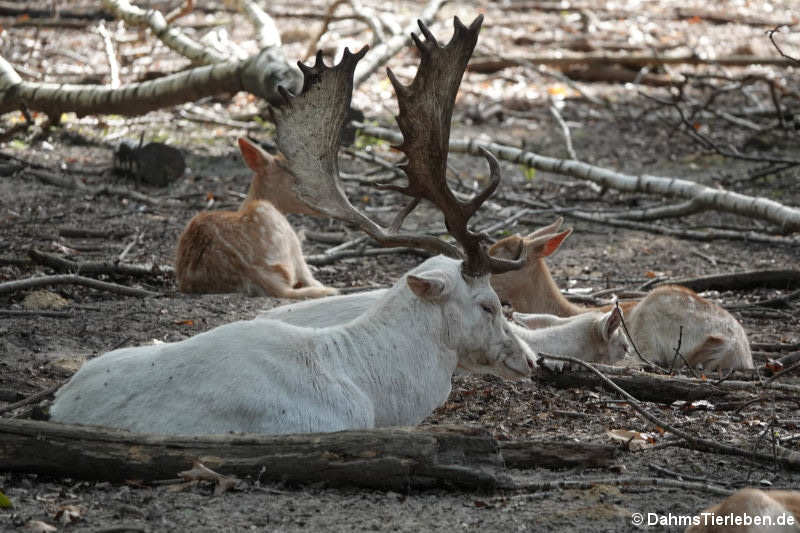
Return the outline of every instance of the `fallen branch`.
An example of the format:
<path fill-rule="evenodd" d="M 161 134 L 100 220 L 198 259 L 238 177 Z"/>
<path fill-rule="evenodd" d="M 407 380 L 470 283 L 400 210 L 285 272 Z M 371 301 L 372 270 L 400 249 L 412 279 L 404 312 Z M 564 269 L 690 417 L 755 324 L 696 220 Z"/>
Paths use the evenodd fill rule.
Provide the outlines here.
<path fill-rule="evenodd" d="M 601 372 L 586 362 L 573 357 L 564 357 L 547 355 L 546 358 L 568 362 L 585 367 L 598 376 L 605 384 L 624 397 L 641 416 L 651 423 L 685 440 L 688 447 L 700 451 L 711 452 L 740 457 L 744 457 L 762 462 L 779 464 L 800 471 L 800 452 L 773 445 L 770 453 L 765 453 L 746 450 L 718 442 L 694 436 L 663 421 L 653 415 L 641 405 L 639 401 L 626 391 L 618 386 Z M 800 387 L 795 388 L 800 392 Z"/>
<path fill-rule="evenodd" d="M 517 489 L 524 492 L 517 496 L 526 496 L 535 492 L 570 489 L 589 489 L 601 485 L 617 486 L 677 488 L 683 490 L 692 490 L 706 492 L 722 496 L 729 496 L 733 491 L 707 483 L 659 478 L 652 478 L 616 477 L 614 478 L 603 478 L 572 480 L 538 481 L 517 485 Z"/>
<path fill-rule="evenodd" d="M 627 391 L 633 396 L 642 401 L 666 404 L 670 404 L 676 401 L 686 401 L 730 399 L 732 394 L 739 391 L 725 389 L 715 386 L 710 382 L 689 382 L 652 374 L 637 373 L 633 375 L 620 375 L 606 378 Z M 559 388 L 574 388 L 591 389 L 605 384 L 604 380 L 592 373 L 575 371 L 567 372 L 539 371 L 535 377 L 537 381 L 549 384 Z M 605 386 L 605 390 L 616 390 L 609 386 Z"/>
<path fill-rule="evenodd" d="M 731 273 L 714 274 L 696 277 L 676 278 L 660 281 L 653 285 L 680 285 L 691 289 L 697 292 L 712 290 L 741 290 L 757 288 L 767 288 L 788 289 L 800 286 L 800 270 L 786 269 L 777 269 L 775 270 L 759 270 Z"/>
<path fill-rule="evenodd" d="M 787 67 L 795 65 L 790 59 L 770 56 L 732 56 L 713 58 L 705 58 L 692 54 L 677 56 L 649 55 L 631 55 L 596 53 L 589 54 L 505 57 L 494 56 L 490 57 L 476 57 L 470 63 L 468 71 L 490 74 L 509 68 L 516 67 L 525 64 L 533 64 L 555 66 L 562 68 L 580 65 L 602 66 L 617 65 L 639 68 L 664 65 L 701 65 L 734 66 L 744 67 L 755 65 L 764 65 L 780 67 Z"/>
<path fill-rule="evenodd" d="M 393 247 L 389 248 L 384 248 L 360 250 L 343 250 L 327 253 L 306 256 L 305 260 L 308 265 L 321 266 L 331 264 L 339 260 L 347 258 L 366 257 L 402 253 L 420 255 L 424 257 L 430 257 L 430 253 L 421 249 L 405 247 Z"/>
<path fill-rule="evenodd" d="M 144 297 L 150 297 L 161 296 L 158 293 L 139 288 L 129 287 L 72 274 L 64 274 L 62 275 L 42 276 L 7 282 L 0 284 L 0 294 L 6 294 L 28 289 L 46 286 L 70 284 L 82 285 L 96 289 L 129 296 Z"/>
<path fill-rule="evenodd" d="M 173 267 L 168 265 L 154 265 L 149 267 L 131 264 L 126 264 L 103 262 L 78 262 L 69 260 L 59 256 L 33 249 L 28 252 L 30 258 L 36 263 L 58 270 L 65 271 L 74 274 L 84 274 L 88 275 L 105 274 L 136 277 L 151 277 L 173 272 Z"/>
<path fill-rule="evenodd" d="M 21 407 L 35 403 L 55 393 L 58 388 L 60 388 L 61 384 L 53 386 L 4 407 L 0 407 L 0 415 L 14 410 Z"/>
<path fill-rule="evenodd" d="M 535 169 L 592 181 L 602 186 L 628 192 L 641 192 L 665 196 L 682 197 L 696 201 L 706 208 L 769 221 L 779 226 L 784 232 L 800 231 L 800 209 L 787 206 L 763 197 L 753 197 L 734 192 L 712 188 L 687 180 L 646 175 L 637 176 L 620 173 L 601 167 L 574 160 L 566 160 L 543 156 L 499 143 L 488 143 L 474 139 L 450 140 L 449 149 L 454 152 L 469 153 L 477 156 L 481 155 L 481 149 L 487 149 L 500 158 L 513 163 L 522 164 Z M 365 134 L 380 138 L 398 144 L 402 142 L 402 135 L 394 130 L 373 126 L 361 125 L 361 131 Z"/>
<path fill-rule="evenodd" d="M 156 9 L 150 9 L 144 10 L 133 5 L 127 0 L 101 0 L 104 7 L 132 26 L 149 27 L 155 37 L 162 41 L 169 48 L 196 64 L 205 65 L 227 62 L 228 58 L 212 49 L 190 38 L 177 28 L 169 24 L 162 13 Z"/>

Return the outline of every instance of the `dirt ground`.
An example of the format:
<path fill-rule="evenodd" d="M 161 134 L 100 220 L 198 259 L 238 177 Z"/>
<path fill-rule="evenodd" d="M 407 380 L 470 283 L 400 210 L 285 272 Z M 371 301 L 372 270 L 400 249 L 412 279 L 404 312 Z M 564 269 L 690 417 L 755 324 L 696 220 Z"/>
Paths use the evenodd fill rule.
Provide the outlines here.
<path fill-rule="evenodd" d="M 229 294 L 187 295 L 177 292 L 171 269 L 177 238 L 190 217 L 204 209 L 236 209 L 251 179 L 234 147 L 236 138 L 246 133 L 268 142 L 270 127 L 251 120 L 259 108 L 252 98 L 240 94 L 206 99 L 197 105 L 214 116 L 251 122 L 252 130 L 198 118 L 183 107 L 134 118 L 65 116 L 63 126 L 41 133 L 42 116 L 35 127 L 6 135 L 0 149 L 0 283 L 60 272 L 29 261 L 30 248 L 79 261 L 114 261 L 125 251 L 123 262 L 163 267 L 147 277 L 100 275 L 99 279 L 158 292 L 157 298 L 130 297 L 73 284 L 0 293 L 0 408 L 65 381 L 84 361 L 117 347 L 179 340 L 228 322 L 247 318 L 286 301 Z M 480 529 L 486 531 L 683 531 L 679 526 L 636 527 L 633 513 L 689 516 L 721 498 L 706 491 L 598 482 L 592 488 L 476 494 L 446 490 L 400 493 L 260 483 L 251 479 L 219 497 L 203 484 L 178 491 L 171 485 L 113 484 L 0 472 L 0 489 L 14 505 L 0 510 L 0 531 L 29 530 L 30 521 L 42 521 L 67 531 L 410 531 Z M 670 98 L 668 87 L 599 81 L 570 84 L 529 67 L 514 67 L 491 73 L 467 72 L 456 108 L 452 136 L 491 139 L 554 157 L 567 156 L 561 129 L 547 107 L 550 99 L 558 103 L 580 160 L 630 174 L 644 173 L 690 179 L 798 207 L 800 199 L 798 168 L 753 175 L 770 164 L 723 158 L 683 133 L 674 110 L 647 97 Z M 520 199 L 548 204 L 491 233 L 496 239 L 513 232 L 525 233 L 563 216 L 575 232 L 548 262 L 560 287 L 587 295 L 604 289 L 633 290 L 655 277 L 671 278 L 758 269 L 797 269 L 799 246 L 734 239 L 695 240 L 589 222 L 570 216 L 574 210 L 603 213 L 661 204 L 668 200 L 643 194 L 595 190 L 579 180 L 503 163 L 504 180 L 500 191 L 475 217 L 480 229 L 506 220 L 524 206 Z M 792 19 L 791 0 L 726 2 L 719 8 L 740 22 L 723 22 L 677 9 L 707 8 L 702 3 L 661 0 L 649 2 L 587 3 L 587 10 L 513 10 L 497 2 L 451 3 L 442 9 L 432 29 L 446 40 L 452 14 L 470 21 L 479 11 L 487 17 L 475 57 L 573 54 L 565 45 L 587 35 L 597 43 L 625 43 L 633 53 L 693 51 L 701 55 L 778 56 L 764 32 L 771 27 L 746 18 Z M 539 381 L 504 382 L 490 377 L 454 377 L 451 397 L 424 424 L 477 424 L 490 429 L 498 439 L 546 438 L 609 444 L 608 429 L 655 431 L 627 404 L 602 390 L 560 389 Z M 519 482 L 656 477 L 700 481 L 731 489 L 746 486 L 800 489 L 800 474 L 778 466 L 672 446 L 624 453 L 613 468 L 513 471 Z M 103 46 L 92 21 L 76 29 L 26 25 L 22 19 L 3 18 L 0 52 L 30 80 L 107 83 Z M 680 406 L 648 404 L 650 409 L 682 430 L 747 449 L 768 451 L 771 441 L 800 452 L 800 397 L 765 394 L 760 400 L 737 409 L 684 410 Z M 765 86 L 754 84 L 717 93 L 710 112 L 697 113 L 692 127 L 722 146 L 745 150 L 753 157 L 800 158 L 797 130 L 787 113 L 788 129 L 753 132 L 742 120 L 769 125 L 770 95 Z M 138 139 L 140 133 L 182 149 L 189 170 L 166 189 L 135 183 L 111 172 L 113 150 L 122 138 Z M 344 289 L 385 286 L 422 260 L 413 253 L 346 259 L 314 269 L 320 282 Z M 719 76 L 692 79 L 684 93 L 700 103 L 720 86 L 747 74 L 776 77 L 788 88 L 782 105 L 798 114 L 798 68 L 674 65 L 651 73 L 675 78 L 684 73 Z M 792 351 L 800 341 L 800 319 L 796 300 L 779 307 L 751 306 L 732 310 L 753 343 Z M 136 30 L 115 27 L 124 82 L 182 67 L 187 63 Z M 180 21 L 186 32 L 198 36 L 220 21 L 246 52 L 255 46 L 240 15 L 211 5 Z M 396 109 L 386 77 L 377 73 L 354 95 L 354 103 L 374 123 L 390 126 Z M 714 211 L 658 222 L 672 229 L 720 229 L 777 233 L 763 222 Z M 276 15 L 290 58 L 301 57 L 319 20 Z M 384 207 L 399 205 L 399 197 L 347 181 L 348 196 L 371 216 L 390 218 Z M 797 286 L 706 293 L 714 302 L 731 307 L 790 294 Z M 484 163 L 461 154 L 450 154 L 453 179 L 465 192 L 487 177 Z M 342 43 L 358 46 L 371 35 L 351 19 L 334 23 L 320 45 L 331 53 Z M 297 229 L 356 234 L 338 222 L 291 215 Z M 362 4 L 392 13 L 405 25 L 423 4 L 407 2 L 390 9 L 376 1 Z M 353 148 L 397 160 L 387 144 L 361 135 Z M 402 78 L 413 76 L 416 55 L 406 50 L 388 63 Z M 340 164 L 349 173 L 364 173 L 372 167 L 348 156 Z M 333 245 L 308 238 L 303 244 L 306 255 L 320 254 Z M 797 31 L 783 35 L 786 53 L 800 53 Z M 41 178 L 43 169 L 81 186 L 66 187 Z M 66 237 L 69 228 L 98 230 L 101 237 Z M 61 523 L 64 506 L 74 506 L 80 518 L 68 524 Z M 0 116 L 5 131 L 20 123 L 19 112 Z M 409 224 L 437 223 L 423 208 Z M 759 372 L 769 354 L 755 350 Z M 278 14 L 293 10 L 289 4 L 271 6 Z M 28 416 L 27 407 L 2 416 Z M 798 377 L 786 376 L 780 383 L 799 384 Z M 654 433 L 656 443 L 671 437 Z"/>

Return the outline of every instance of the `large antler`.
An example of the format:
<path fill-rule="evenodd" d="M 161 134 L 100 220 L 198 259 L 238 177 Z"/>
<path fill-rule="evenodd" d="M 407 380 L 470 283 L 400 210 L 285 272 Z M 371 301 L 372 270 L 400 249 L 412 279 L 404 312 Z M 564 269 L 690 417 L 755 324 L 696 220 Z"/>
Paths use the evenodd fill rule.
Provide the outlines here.
<path fill-rule="evenodd" d="M 421 62 L 414 80 L 408 87 L 404 85 L 387 69 L 399 102 L 399 114 L 397 121 L 404 138 L 403 143 L 398 148 L 407 155 L 408 163 L 402 166 L 408 178 L 408 186 L 385 186 L 416 198 L 427 198 L 443 212 L 447 229 L 462 246 L 466 255 L 463 271 L 465 275 L 476 276 L 488 273 L 500 273 L 520 268 L 525 261 L 508 261 L 490 256 L 483 241 L 485 236 L 471 231 L 468 226 L 469 219 L 495 190 L 501 179 L 498 161 L 489 151 L 483 150 L 490 167 L 490 184 L 470 201 L 464 202 L 457 199 L 447 184 L 446 175 L 451 119 L 456 96 L 462 78 L 477 41 L 483 19 L 482 15 L 476 18 L 467 29 L 458 18 L 454 17 L 454 34 L 448 45 L 442 46 L 422 21 L 417 22 L 426 41 L 413 34 L 411 35 L 420 53 Z"/>
<path fill-rule="evenodd" d="M 420 248 L 461 258 L 461 253 L 458 248 L 433 236 L 389 232 L 358 211 L 349 201 L 340 186 L 337 155 L 340 143 L 340 133 L 345 123 L 350 106 L 355 66 L 368 50 L 366 46 L 353 55 L 347 48 L 340 63 L 332 67 L 325 66 L 321 52 L 317 54 L 315 65 L 311 67 L 297 62 L 305 77 L 301 95 L 294 97 L 280 87 L 286 104 L 271 111 L 276 127 L 276 143 L 286 159 L 288 170 L 296 177 L 292 187 L 299 201 L 315 212 L 354 224 L 385 246 L 406 246 Z"/>
<path fill-rule="evenodd" d="M 467 29 L 456 17 L 454 36 L 446 46 L 441 46 L 423 23 L 419 22 L 425 41 L 411 34 L 421 54 L 421 64 L 411 85 L 403 86 L 389 69 L 388 73 L 397 95 L 400 111 L 397 120 L 405 140 L 398 148 L 408 156 L 408 163 L 402 167 L 408 178 L 408 186 L 384 186 L 411 196 L 414 200 L 400 214 L 389 230 L 382 228 L 353 207 L 339 185 L 337 156 L 340 135 L 350 104 L 355 66 L 366 52 L 367 47 L 353 55 L 347 48 L 340 63 L 332 67 L 325 66 L 319 53 L 313 68 L 299 63 L 305 77 L 302 93 L 296 98 L 283 91 L 286 105 L 272 111 L 277 130 L 276 142 L 286 158 L 288 169 L 296 178 L 293 188 L 299 200 L 318 213 L 353 223 L 384 245 L 421 247 L 435 252 L 464 258 L 463 274 L 472 277 L 520 268 L 526 262 L 524 257 L 511 261 L 489 256 L 483 236 L 468 229 L 468 220 L 494 191 L 500 180 L 499 163 L 489 152 L 484 151 L 490 167 L 490 184 L 470 201 L 459 201 L 445 181 L 451 117 L 457 91 L 476 42 L 483 18 L 479 16 Z M 428 199 L 442 211 L 448 230 L 464 249 L 464 254 L 455 246 L 432 236 L 396 233 L 402 221 L 420 199 Z"/>

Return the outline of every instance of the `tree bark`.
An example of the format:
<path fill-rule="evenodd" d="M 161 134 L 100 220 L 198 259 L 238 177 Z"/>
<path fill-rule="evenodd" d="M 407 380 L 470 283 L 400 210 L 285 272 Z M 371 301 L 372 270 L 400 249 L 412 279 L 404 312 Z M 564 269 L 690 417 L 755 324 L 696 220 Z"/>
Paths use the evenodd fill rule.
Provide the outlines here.
<path fill-rule="evenodd" d="M 324 482 L 332 486 L 351 486 L 396 491 L 442 487 L 485 491 L 514 486 L 505 468 L 561 467 L 580 465 L 602 466 L 611 463 L 620 451 L 615 446 L 547 441 L 497 442 L 486 429 L 461 426 L 437 426 L 421 428 L 393 428 L 279 436 L 244 434 L 188 437 L 140 434 L 106 428 L 17 419 L 0 419 L 0 471 L 25 472 L 82 479 L 118 482 L 130 479 L 147 481 L 176 478 L 179 471 L 188 470 L 196 459 L 220 474 L 261 480 L 300 483 Z"/>

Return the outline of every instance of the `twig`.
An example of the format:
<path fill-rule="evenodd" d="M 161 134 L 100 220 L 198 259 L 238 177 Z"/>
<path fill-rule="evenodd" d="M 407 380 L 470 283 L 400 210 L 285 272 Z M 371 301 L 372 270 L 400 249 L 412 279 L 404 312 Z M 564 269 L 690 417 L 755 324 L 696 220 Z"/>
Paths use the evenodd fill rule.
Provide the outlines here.
<path fill-rule="evenodd" d="M 369 76 L 383 65 L 392 57 L 409 44 L 411 40 L 410 33 L 417 31 L 417 26 L 416 21 L 408 25 L 399 34 L 394 34 L 385 41 L 374 48 L 368 56 L 358 64 L 354 78 L 354 88 L 358 88 Z M 445 2 L 445 0 L 430 0 L 417 19 L 427 25 L 431 25 L 439 9 Z"/>
<path fill-rule="evenodd" d="M 3 414 L 38 401 L 54 393 L 62 385 L 59 384 L 34 394 L 24 399 L 6 406 L 4 407 L 0 407 L 0 414 Z"/>
<path fill-rule="evenodd" d="M 784 53 L 780 47 L 776 42 L 774 38 L 774 34 L 782 27 L 786 25 L 782 24 L 777 26 L 772 29 L 767 31 L 767 34 L 771 42 L 775 48 L 782 57 L 787 59 L 796 65 L 800 65 L 800 60 Z"/>
<path fill-rule="evenodd" d="M 779 463 L 800 470 L 800 453 L 795 451 L 782 448 L 775 450 L 775 454 L 766 454 L 754 451 L 749 451 L 714 441 L 697 437 L 675 427 L 659 419 L 644 408 L 639 401 L 617 385 L 598 370 L 586 362 L 573 357 L 553 356 L 547 354 L 545 358 L 570 362 L 585 367 L 598 376 L 608 386 L 628 400 L 633 408 L 649 422 L 670 432 L 679 437 L 683 438 L 692 449 L 721 453 L 727 455 L 750 458 L 758 461 Z"/>
<path fill-rule="evenodd" d="M 360 250 L 343 250 L 333 253 L 326 253 L 315 255 L 305 256 L 306 264 L 317 266 L 321 266 L 331 264 L 341 259 L 349 258 L 374 256 L 401 253 L 420 255 L 424 257 L 429 257 L 430 253 L 422 249 L 403 247 L 394 247 L 390 248 L 383 248 Z"/>
<path fill-rule="evenodd" d="M 54 285 L 71 284 L 76 284 L 128 296 L 147 297 L 161 296 L 159 293 L 137 288 L 129 287 L 113 283 L 105 282 L 77 275 L 69 274 L 61 275 L 43 276 L 8 282 L 0 283 L 0 294 L 5 294 L 38 287 Z"/>
<path fill-rule="evenodd" d="M 309 39 L 309 44 L 303 59 L 306 59 L 314 55 L 318 47 L 318 44 L 323 35 L 327 32 L 328 27 L 337 8 L 341 5 L 347 3 L 347 0 L 334 0 L 328 7 L 325 12 L 321 26 L 317 32 Z"/>
<path fill-rule="evenodd" d="M 524 496 L 531 492 L 548 491 L 559 489 L 590 489 L 599 485 L 624 486 L 650 486 L 702 491 L 722 496 L 729 496 L 733 491 L 706 483 L 659 478 L 652 478 L 617 477 L 613 478 L 605 478 L 570 480 L 542 481 L 513 485 L 509 488 L 527 491 L 527 493 L 518 496 Z M 508 498 L 508 496 L 500 496 L 499 498 Z"/>
<path fill-rule="evenodd" d="M 744 304 L 735 304 L 724 306 L 728 309 L 743 309 L 751 307 L 785 307 L 794 299 L 800 298 L 800 290 L 796 290 L 791 293 L 783 296 L 758 301 Z"/>
<path fill-rule="evenodd" d="M 119 64 L 117 61 L 114 46 L 109 32 L 106 28 L 104 22 L 100 21 L 97 28 L 97 31 L 103 40 L 106 54 L 109 65 L 110 75 L 110 87 L 113 89 L 120 87 Z"/>
<path fill-rule="evenodd" d="M 118 263 L 123 261 L 126 256 L 135 245 L 140 242 L 144 235 L 144 233 L 140 233 L 134 237 L 131 241 L 122 251 L 117 258 L 116 262 Z"/>
<path fill-rule="evenodd" d="M 24 310 L 4 309 L 0 309 L 0 315 L 11 316 L 40 316 L 50 318 L 69 318 L 73 317 L 72 313 L 60 311 L 34 310 Z"/>
<path fill-rule="evenodd" d="M 174 268 L 170 265 L 154 265 L 150 267 L 128 264 L 117 264 L 102 262 L 78 262 L 69 260 L 56 255 L 40 251 L 32 248 L 28 253 L 31 258 L 35 263 L 45 265 L 55 269 L 71 273 L 92 274 L 108 274 L 125 276 L 144 277 L 156 276 L 165 273 L 171 273 Z"/>
<path fill-rule="evenodd" d="M 550 112 L 553 116 L 560 127 L 563 135 L 569 157 L 574 160 L 579 160 L 573 147 L 570 130 L 563 118 L 555 103 L 551 101 L 549 108 Z"/>
<path fill-rule="evenodd" d="M 361 236 L 354 239 L 350 240 L 332 247 L 328 249 L 323 253 L 326 255 L 335 254 L 339 252 L 355 246 L 359 246 L 365 243 L 371 237 L 367 236 Z"/>

